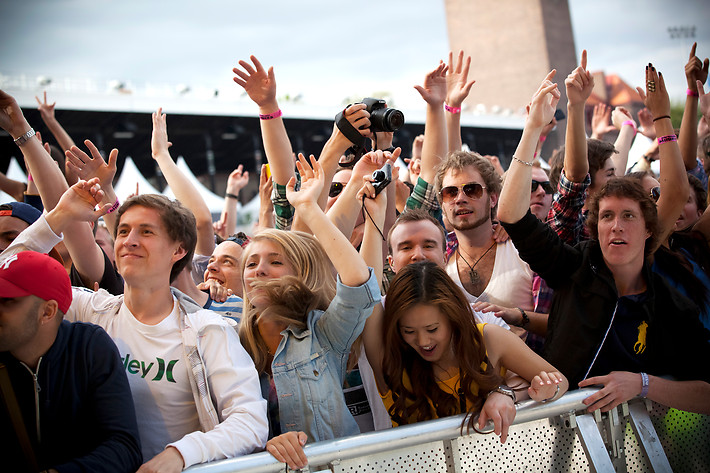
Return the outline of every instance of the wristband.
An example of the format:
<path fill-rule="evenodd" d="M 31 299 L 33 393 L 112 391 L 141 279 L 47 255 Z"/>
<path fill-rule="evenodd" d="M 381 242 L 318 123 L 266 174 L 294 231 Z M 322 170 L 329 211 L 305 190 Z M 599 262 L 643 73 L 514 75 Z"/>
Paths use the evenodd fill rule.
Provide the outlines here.
<path fill-rule="evenodd" d="M 640 397 L 646 398 L 648 394 L 649 390 L 649 378 L 647 374 L 648 373 L 641 372 L 640 375 L 641 375 L 642 383 L 642 389 L 640 395 Z"/>
<path fill-rule="evenodd" d="M 119 208 L 120 204 L 119 199 L 117 198 L 113 205 L 110 207 L 106 213 L 107 214 L 109 214 L 115 211 Z"/>
<path fill-rule="evenodd" d="M 554 400 L 559 393 L 560 389 L 559 384 L 557 384 L 555 393 L 550 397 L 546 399 L 539 401 L 542 403 L 547 403 Z"/>
<path fill-rule="evenodd" d="M 658 120 L 663 119 L 665 118 L 670 119 L 672 118 L 668 115 L 664 115 L 653 119 L 653 122 L 656 122 Z"/>
<path fill-rule="evenodd" d="M 531 167 L 533 166 L 533 164 L 532 162 L 528 162 L 521 160 L 514 155 L 512 156 L 512 160 L 516 161 L 524 165 Z"/>
<path fill-rule="evenodd" d="M 517 306 L 517 310 L 521 312 L 522 319 L 521 323 L 516 326 L 523 328 L 529 324 L 530 320 L 528 316 L 525 311 L 521 308 Z"/>
<path fill-rule="evenodd" d="M 453 114 L 457 114 L 461 112 L 461 107 L 452 107 L 445 103 L 444 102 L 444 106 L 445 110 Z"/>
<path fill-rule="evenodd" d="M 262 120 L 269 120 L 277 118 L 282 116 L 283 115 L 281 110 L 279 108 L 279 110 L 273 113 L 267 114 L 259 114 L 259 118 Z"/>
<path fill-rule="evenodd" d="M 634 130 L 634 134 L 638 133 L 637 132 L 637 127 L 636 123 L 632 120 L 627 120 L 622 123 L 622 127 L 626 125 L 627 125 L 631 126 Z"/>
<path fill-rule="evenodd" d="M 28 177 L 28 183 L 33 182 L 33 178 L 30 172 L 28 171 L 27 179 Z"/>
<path fill-rule="evenodd" d="M 660 144 L 668 142 L 673 142 L 677 141 L 677 139 L 676 135 L 666 135 L 668 136 L 664 136 L 658 137 L 658 144 Z"/>
<path fill-rule="evenodd" d="M 225 198 L 231 198 L 237 200 L 238 200 L 238 196 L 234 194 L 230 193 L 226 193 L 225 196 Z"/>
<path fill-rule="evenodd" d="M 687 96 L 699 97 L 699 93 L 697 91 L 690 88 L 688 88 L 686 92 Z"/>
<path fill-rule="evenodd" d="M 547 136 L 545 136 L 541 135 L 539 139 L 539 142 L 542 143 L 546 141 Z"/>
<path fill-rule="evenodd" d="M 26 143 L 31 138 L 36 134 L 34 129 L 30 127 L 30 130 L 25 133 L 14 140 L 14 143 L 18 146 L 20 146 Z"/>

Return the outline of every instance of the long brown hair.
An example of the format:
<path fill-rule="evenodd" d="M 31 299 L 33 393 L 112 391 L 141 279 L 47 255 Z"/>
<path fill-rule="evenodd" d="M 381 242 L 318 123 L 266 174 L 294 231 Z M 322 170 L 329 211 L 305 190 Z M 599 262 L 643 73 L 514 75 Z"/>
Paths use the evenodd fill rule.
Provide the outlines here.
<path fill-rule="evenodd" d="M 260 313 L 251 305 L 245 286 L 243 293 L 243 316 L 239 326 L 239 333 L 242 344 L 252 358 L 258 371 L 263 372 L 269 369 L 269 358 L 267 346 L 260 334 L 257 323 L 260 317 L 266 315 L 280 322 L 302 329 L 306 327 L 306 317 L 312 309 L 326 310 L 335 295 L 335 280 L 332 265 L 322 246 L 313 236 L 303 232 L 266 229 L 258 233 L 247 246 L 241 260 L 242 281 L 244 286 L 244 268 L 250 252 L 250 244 L 259 241 L 271 241 L 282 249 L 285 257 L 296 271 L 296 276 L 285 276 L 274 280 L 254 283 L 254 287 L 263 287 L 271 303 L 269 307 Z"/>
<path fill-rule="evenodd" d="M 403 338 L 400 331 L 400 319 L 419 303 L 436 307 L 451 323 L 451 348 L 459 364 L 461 390 L 466 400 L 471 402 L 472 407 L 468 412 L 468 428 L 473 427 L 474 415 L 480 411 L 488 392 L 501 383 L 502 379 L 488 360 L 482 334 L 477 328 L 473 312 L 470 305 L 461 290 L 439 266 L 432 262 L 425 261 L 408 265 L 397 273 L 389 288 L 384 312 L 383 331 L 383 344 L 385 351 L 383 358 L 383 374 L 387 385 L 394 395 L 394 402 L 389 411 L 392 419 L 400 425 L 409 423 L 412 418 L 421 421 L 463 413 L 456 397 L 442 390 L 437 383 L 432 364 L 423 359 Z M 403 381 L 405 372 L 411 381 L 407 386 Z M 473 393 L 474 386 L 478 386 L 478 394 Z M 485 361 L 486 369 L 481 367 Z"/>

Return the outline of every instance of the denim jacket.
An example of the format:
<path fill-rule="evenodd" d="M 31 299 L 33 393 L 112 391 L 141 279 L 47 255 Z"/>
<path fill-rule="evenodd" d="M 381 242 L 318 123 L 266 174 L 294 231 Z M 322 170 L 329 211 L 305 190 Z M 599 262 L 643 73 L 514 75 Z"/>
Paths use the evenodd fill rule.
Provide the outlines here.
<path fill-rule="evenodd" d="M 300 329 L 290 326 L 281 332 L 282 338 L 272 363 L 272 372 L 278 398 L 280 422 L 282 434 L 289 431 L 304 431 L 308 436 L 308 441 L 312 442 L 359 434 L 358 426 L 347 408 L 342 388 L 351 345 L 360 334 L 373 306 L 380 301 L 381 296 L 373 270 L 370 268 L 370 276 L 367 282 L 357 287 L 349 287 L 342 284 L 338 278 L 336 294 L 326 311 L 314 310 L 308 313 L 306 328 Z"/>

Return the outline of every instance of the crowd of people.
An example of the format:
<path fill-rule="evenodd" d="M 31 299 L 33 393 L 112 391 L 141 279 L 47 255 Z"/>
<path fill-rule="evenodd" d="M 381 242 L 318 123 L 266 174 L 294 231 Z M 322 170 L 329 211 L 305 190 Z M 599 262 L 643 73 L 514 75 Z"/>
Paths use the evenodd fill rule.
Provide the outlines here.
<path fill-rule="evenodd" d="M 265 450 L 292 469 L 306 467 L 305 444 L 465 413 L 461 431 L 484 430 L 488 423 L 504 443 L 521 399 L 552 403 L 571 388 L 599 386 L 584 402 L 590 410 L 608 411 L 638 396 L 681 410 L 710 414 L 710 327 L 710 218 L 707 189 L 710 160 L 710 95 L 704 92 L 709 60 L 700 61 L 693 45 L 685 71 L 689 87 L 680 131 L 672 129 L 670 100 L 662 74 L 649 62 L 640 96 L 645 106 L 635 119 L 625 107 L 594 106 L 591 137 L 587 137 L 588 102 L 595 84 L 584 51 L 580 64 L 564 79 L 567 113 L 564 146 L 545 158 L 540 146 L 556 125 L 562 85 L 551 70 L 529 100 L 522 137 L 506 171 L 497 158 L 462 149 L 460 113 L 474 82 L 468 78 L 472 60 L 462 52 L 437 65 L 416 88 L 426 106 L 425 133 L 414 140 L 410 158 L 392 145 L 395 132 L 375 122 L 370 104 L 358 102 L 342 110 L 319 157 L 294 154 L 277 100 L 275 73 L 252 56 L 234 68 L 234 80 L 257 106 L 267 163 L 260 169 L 258 225 L 251 234 L 236 233 L 236 199 L 250 178 L 241 165 L 229 175 L 223 216 L 215 223 L 199 192 L 171 159 L 166 116 L 160 108 L 153 115 L 152 156 L 177 198 L 139 193 L 120 203 L 113 189 L 118 150 L 103 153 L 88 139 L 80 149 L 54 117 L 54 105 L 38 98 L 41 116 L 60 148 L 42 142 L 13 97 L 0 90 L 0 126 L 16 141 L 30 176 L 27 186 L 2 178 L 0 186 L 19 201 L 0 204 L 0 438 L 8 471 L 62 471 L 178 472 L 190 466 Z M 639 133 L 654 141 L 642 158 L 629 167 L 629 149 Z M 660 174 L 651 172 L 653 160 L 661 161 Z"/>

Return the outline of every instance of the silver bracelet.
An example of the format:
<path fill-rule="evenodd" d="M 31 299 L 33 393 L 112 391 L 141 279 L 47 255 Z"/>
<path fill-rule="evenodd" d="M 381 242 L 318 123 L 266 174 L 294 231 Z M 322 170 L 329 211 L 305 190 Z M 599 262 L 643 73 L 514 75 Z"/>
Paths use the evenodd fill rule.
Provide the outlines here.
<path fill-rule="evenodd" d="M 21 146 L 25 143 L 36 134 L 35 130 L 33 128 L 29 128 L 31 129 L 25 133 L 14 140 L 14 142 L 17 146 Z"/>
<path fill-rule="evenodd" d="M 518 158 L 514 155 L 512 156 L 512 160 L 516 161 L 524 165 L 531 167 L 533 166 L 533 163 L 524 161 Z"/>
<path fill-rule="evenodd" d="M 556 387 L 556 392 L 550 397 L 539 402 L 543 403 L 547 403 L 553 401 L 559 393 L 560 389 L 559 384 L 557 384 Z"/>

